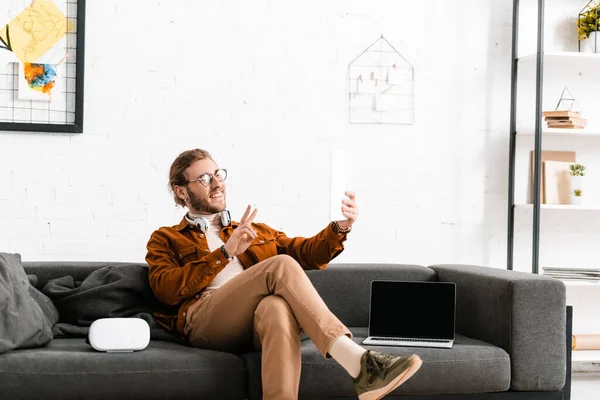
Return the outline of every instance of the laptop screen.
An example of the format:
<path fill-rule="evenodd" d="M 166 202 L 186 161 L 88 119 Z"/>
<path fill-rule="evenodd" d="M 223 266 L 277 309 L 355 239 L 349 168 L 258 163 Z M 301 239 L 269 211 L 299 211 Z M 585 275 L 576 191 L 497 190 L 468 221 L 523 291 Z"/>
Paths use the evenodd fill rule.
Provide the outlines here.
<path fill-rule="evenodd" d="M 369 330 L 369 336 L 381 336 L 426 339 L 454 339 L 455 325 L 455 299 L 456 287 L 455 283 L 437 282 L 372 281 Z"/>

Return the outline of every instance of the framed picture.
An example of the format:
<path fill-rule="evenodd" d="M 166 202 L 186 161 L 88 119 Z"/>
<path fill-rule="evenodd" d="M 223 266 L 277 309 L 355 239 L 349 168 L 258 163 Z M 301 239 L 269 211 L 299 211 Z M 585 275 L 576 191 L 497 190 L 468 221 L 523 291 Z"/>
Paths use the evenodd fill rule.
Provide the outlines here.
<path fill-rule="evenodd" d="M 85 0 L 2 0 L 0 7 L 0 130 L 12 131 L 83 133 L 84 86 L 85 10 Z"/>

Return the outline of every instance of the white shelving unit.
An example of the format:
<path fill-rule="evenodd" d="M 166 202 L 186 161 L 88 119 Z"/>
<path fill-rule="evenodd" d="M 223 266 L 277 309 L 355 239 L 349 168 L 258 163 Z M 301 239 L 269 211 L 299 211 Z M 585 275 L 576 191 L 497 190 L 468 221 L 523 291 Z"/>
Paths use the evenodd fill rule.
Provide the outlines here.
<path fill-rule="evenodd" d="M 596 62 L 600 64 L 600 54 L 598 53 L 565 52 L 544 52 L 544 60 L 546 63 L 553 62 L 570 62 L 568 63 L 577 62 Z M 525 63 L 530 62 L 535 63 L 537 55 L 535 53 L 532 53 L 519 57 L 519 62 Z"/>
<path fill-rule="evenodd" d="M 600 85 L 600 74 L 589 75 L 588 71 L 600 71 L 600 53 L 584 53 L 568 51 L 548 51 L 543 53 L 544 75 L 542 82 L 543 87 L 565 80 L 573 80 L 582 75 L 582 71 L 586 71 L 586 81 L 597 82 L 598 86 L 592 88 L 594 98 L 597 89 Z M 600 115 L 597 111 L 597 107 L 589 106 L 583 116 L 596 124 L 590 124 L 593 129 L 554 129 L 542 127 L 542 150 L 554 150 L 577 151 L 578 156 L 582 150 L 590 154 L 592 148 L 598 148 L 598 157 L 600 161 L 600 125 L 598 121 Z M 516 181 L 518 185 L 529 184 L 531 177 L 523 178 L 529 173 L 521 168 L 530 167 L 530 156 L 529 152 L 534 150 L 535 131 L 532 127 L 520 129 L 517 127 L 516 138 L 517 142 L 518 162 L 520 170 L 516 172 L 519 176 Z M 553 217 L 556 213 L 591 212 L 595 217 L 600 209 L 600 202 L 587 198 L 592 204 L 574 205 L 552 204 L 540 204 L 540 210 L 545 213 L 552 212 Z M 530 198 L 530 189 L 523 191 L 521 186 L 516 192 L 520 195 L 514 200 L 515 218 L 519 212 L 533 212 L 533 205 Z M 519 68 L 524 70 L 519 74 L 528 76 L 524 79 L 535 79 L 535 75 L 527 75 L 535 71 L 537 53 L 526 53 L 518 58 Z M 544 99 L 549 99 L 549 94 L 544 91 L 543 95 Z M 545 101 L 545 109 L 550 110 L 550 105 Z M 594 185 L 594 182 L 585 180 L 588 185 Z M 528 101 L 518 107 L 529 106 Z"/>
<path fill-rule="evenodd" d="M 597 187 L 600 168 L 600 79 L 600 54 L 571 51 L 555 51 L 562 49 L 576 49 L 577 33 L 573 25 L 581 5 L 569 0 L 552 3 L 546 8 L 556 14 L 545 13 L 544 19 L 547 26 L 540 36 L 539 26 L 531 28 L 531 18 L 539 15 L 539 8 L 525 4 L 525 10 L 521 7 L 521 13 L 529 13 L 529 18 L 520 27 L 520 31 L 529 33 L 521 36 L 532 39 L 523 46 L 516 45 L 517 68 L 515 89 L 515 107 L 511 115 L 512 133 L 516 133 L 511 155 L 514 159 L 514 197 L 511 202 L 513 214 L 509 223 L 511 236 L 515 231 L 514 224 L 526 223 L 517 230 L 521 239 L 530 235 L 537 241 L 533 246 L 532 256 L 538 263 L 540 252 L 545 255 L 538 272 L 554 258 L 561 260 L 555 265 L 569 267 L 566 263 L 572 261 L 572 267 L 584 264 L 600 266 L 600 258 L 595 262 L 593 248 L 589 250 L 590 256 L 584 256 L 589 263 L 580 263 L 579 257 L 568 258 L 568 252 L 587 252 L 588 247 L 600 233 L 600 226 L 594 227 L 600 217 L 600 191 Z M 536 93 L 537 83 L 541 89 L 542 111 L 553 110 L 558 101 L 561 91 L 566 87 L 572 93 L 583 112 L 582 116 L 588 120 L 588 126 L 584 129 L 548 129 L 544 122 L 541 128 L 541 150 L 572 151 L 577 152 L 577 161 L 587 166 L 588 177 L 584 184 L 589 196 L 582 205 L 564 205 L 540 204 L 540 214 L 536 216 L 530 197 L 532 190 L 531 153 L 535 148 L 535 130 L 537 98 Z M 567 288 L 567 304 L 573 306 L 573 334 L 600 333 L 600 317 L 596 306 L 600 301 L 600 282 L 580 280 L 562 280 Z M 572 350 L 572 398 L 584 400 L 596 399 L 600 390 L 600 350 Z M 541 44 L 544 48 L 543 57 L 543 76 L 541 81 L 536 80 L 537 52 L 531 52 Z M 537 46 L 531 36 L 532 32 L 537 32 Z M 530 227 L 528 219 L 534 216 L 534 224 Z M 568 241 L 571 233 L 574 239 L 573 244 Z M 547 223 L 539 225 L 540 219 Z"/>
<path fill-rule="evenodd" d="M 543 210 L 560 210 L 567 211 L 565 210 L 586 211 L 600 211 L 600 205 L 593 205 L 595 206 L 587 205 L 574 205 L 552 204 L 541 204 L 540 207 Z M 533 204 L 515 204 L 515 209 L 522 209 L 533 210 Z"/>
<path fill-rule="evenodd" d="M 572 350 L 572 373 L 600 373 L 600 350 Z"/>
<path fill-rule="evenodd" d="M 549 137 L 556 138 L 573 139 L 571 138 L 580 139 L 588 138 L 595 139 L 600 139 L 600 132 L 595 132 L 587 131 L 584 129 L 579 130 L 569 129 L 547 129 L 542 131 L 543 138 L 547 138 Z M 533 131 L 520 131 L 516 134 L 524 137 L 529 137 L 534 138 L 535 132 Z"/>

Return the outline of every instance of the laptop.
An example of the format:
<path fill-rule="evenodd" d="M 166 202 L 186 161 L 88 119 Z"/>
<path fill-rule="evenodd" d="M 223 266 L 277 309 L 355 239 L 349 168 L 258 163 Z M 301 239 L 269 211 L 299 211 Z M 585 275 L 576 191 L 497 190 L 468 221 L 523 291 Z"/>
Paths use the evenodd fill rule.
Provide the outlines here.
<path fill-rule="evenodd" d="M 374 280 L 371 285 L 368 337 L 362 343 L 366 345 L 427 347 L 442 348 L 453 348 L 455 336 L 456 294 L 456 284 L 448 282 L 396 281 Z"/>

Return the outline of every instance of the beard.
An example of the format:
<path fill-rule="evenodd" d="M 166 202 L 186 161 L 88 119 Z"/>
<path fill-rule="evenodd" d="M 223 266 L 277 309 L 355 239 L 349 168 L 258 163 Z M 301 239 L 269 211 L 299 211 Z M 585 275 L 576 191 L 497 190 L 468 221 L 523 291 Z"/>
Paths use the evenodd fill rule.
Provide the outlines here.
<path fill-rule="evenodd" d="M 209 214 L 214 214 L 222 212 L 225 208 L 225 201 L 222 207 L 220 206 L 214 206 L 209 203 L 208 198 L 202 199 L 196 196 L 193 192 L 186 188 L 189 199 L 190 206 L 195 210 L 201 212 L 205 212 Z M 225 197 L 225 193 L 223 191 L 223 198 Z"/>

